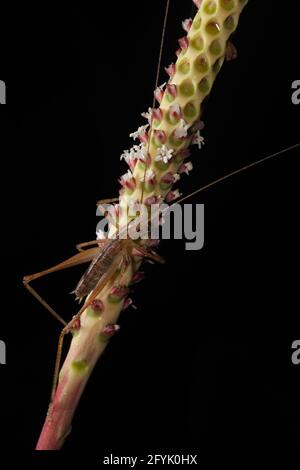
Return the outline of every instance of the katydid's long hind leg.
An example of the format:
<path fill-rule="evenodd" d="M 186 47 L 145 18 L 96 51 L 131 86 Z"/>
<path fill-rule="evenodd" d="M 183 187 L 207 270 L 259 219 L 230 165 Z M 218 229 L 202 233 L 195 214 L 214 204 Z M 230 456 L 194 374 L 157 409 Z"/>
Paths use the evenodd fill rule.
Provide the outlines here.
<path fill-rule="evenodd" d="M 79 253 L 75 255 L 61 263 L 41 272 L 30 275 L 24 276 L 23 281 L 24 286 L 36 299 L 42 305 L 61 323 L 65 326 L 67 324 L 59 314 L 46 302 L 30 284 L 30 282 L 36 279 L 44 276 L 50 273 L 55 272 L 62 270 L 81 264 L 91 261 L 98 252 L 100 250 L 97 248 L 93 248 Z"/>
<path fill-rule="evenodd" d="M 45 309 L 55 318 L 62 324 L 65 326 L 67 323 L 48 303 L 40 296 L 36 290 L 25 281 L 23 281 L 24 285 L 25 288 L 29 291 L 32 296 L 34 296 L 39 303 L 44 306 Z"/>
<path fill-rule="evenodd" d="M 61 332 L 58 343 L 54 374 L 52 390 L 51 397 L 51 402 L 53 401 L 55 394 L 57 386 L 63 346 L 63 342 L 65 335 L 71 331 L 74 325 L 87 308 L 90 306 L 93 301 L 110 280 L 113 278 L 116 273 L 116 268 L 113 264 L 102 277 L 97 285 L 89 296 L 88 300 L 86 300 L 84 304 L 77 314 L 75 314 L 70 322 L 65 326 Z"/>
<path fill-rule="evenodd" d="M 81 252 L 82 251 L 86 251 L 82 249 L 85 247 L 96 245 L 99 244 L 103 245 L 109 241 L 108 239 L 100 239 L 91 241 L 87 242 L 84 242 L 76 245 L 76 249 Z M 98 247 L 101 249 L 102 249 L 102 247 Z"/>

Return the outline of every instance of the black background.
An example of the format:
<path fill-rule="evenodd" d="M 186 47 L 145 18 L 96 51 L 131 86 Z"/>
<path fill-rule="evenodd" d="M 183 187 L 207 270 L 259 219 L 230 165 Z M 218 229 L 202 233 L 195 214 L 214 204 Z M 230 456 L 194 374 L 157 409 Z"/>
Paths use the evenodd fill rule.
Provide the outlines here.
<path fill-rule="evenodd" d="M 92 448 L 96 455 L 122 448 L 124 456 L 141 452 L 212 448 L 298 448 L 300 440 L 299 378 L 300 367 L 291 363 L 291 343 L 300 337 L 298 294 L 298 151 L 292 151 L 223 183 L 193 199 L 194 203 L 205 203 L 205 247 L 199 252 L 184 251 L 184 241 L 164 241 L 159 251 L 167 260 L 166 266 L 146 266 L 147 279 L 137 287 L 134 297 L 138 309 L 124 312 L 120 320 L 121 328 L 97 366 L 80 403 L 65 449 L 81 451 Z M 7 343 L 7 366 L 0 366 L 1 391 L 0 412 L 2 433 L 0 448 L 30 450 L 34 448 L 48 405 L 59 326 L 23 289 L 22 276 L 45 268 L 73 254 L 76 243 L 94 239 L 96 222 L 95 201 L 117 195 L 119 176 L 126 170 L 118 155 L 131 145 L 128 134 L 144 123 L 139 114 L 151 105 L 165 1 L 150 2 L 98 2 L 99 6 L 24 5 L 15 10 L 3 9 L 4 27 L 1 31 L 1 57 L 0 78 L 7 84 L 7 105 L 1 107 L 1 281 L 0 338 Z M 299 142 L 299 107 L 291 103 L 291 83 L 300 77 L 296 0 L 278 8 L 276 2 L 253 0 L 246 7 L 234 40 L 239 54 L 237 61 L 225 65 L 205 106 L 205 148 L 193 152 L 194 172 L 179 185 L 185 194 L 226 173 Z M 77 307 L 69 294 L 84 269 L 80 267 L 39 281 L 35 286 L 65 318 L 70 318 Z M 171 0 L 163 60 L 165 66 L 173 60 L 178 37 L 182 36 L 181 21 L 195 12 L 190 1 Z M 162 70 L 160 83 L 166 79 Z"/>

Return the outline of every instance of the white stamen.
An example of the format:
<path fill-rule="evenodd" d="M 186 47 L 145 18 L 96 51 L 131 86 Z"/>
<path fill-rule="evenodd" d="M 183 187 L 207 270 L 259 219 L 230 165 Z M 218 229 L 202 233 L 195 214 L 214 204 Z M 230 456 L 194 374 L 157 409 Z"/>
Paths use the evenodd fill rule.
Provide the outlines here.
<path fill-rule="evenodd" d="M 144 161 L 146 160 L 146 155 L 147 157 L 148 151 L 147 146 L 143 143 L 142 143 L 138 145 L 134 145 L 130 150 L 124 150 L 120 158 L 121 160 L 124 159 L 129 166 L 132 161 L 133 161 L 137 159 Z"/>
<path fill-rule="evenodd" d="M 202 146 L 205 145 L 204 136 L 203 138 L 200 134 L 200 131 L 198 130 L 195 134 L 192 140 L 192 144 L 198 145 L 198 147 L 200 150 Z"/>
<path fill-rule="evenodd" d="M 149 107 L 147 112 L 145 112 L 141 113 L 141 116 L 148 120 L 149 124 L 151 122 L 152 116 L 152 108 Z"/>
<path fill-rule="evenodd" d="M 139 138 L 139 136 L 141 136 L 145 134 L 146 132 L 146 130 L 149 126 L 149 124 L 146 125 L 142 126 L 141 125 L 138 129 L 138 130 L 130 134 L 129 133 L 129 137 L 131 137 L 135 140 Z"/>
<path fill-rule="evenodd" d="M 174 137 L 178 139 L 183 138 L 187 136 L 187 133 L 189 126 L 184 120 L 185 119 L 181 119 L 179 122 L 178 126 L 174 132 Z"/>
<path fill-rule="evenodd" d="M 127 172 L 121 176 L 121 178 L 124 182 L 129 181 L 134 178 L 133 177 L 133 176 L 130 170 L 127 170 Z"/>
<path fill-rule="evenodd" d="M 173 173 L 174 183 L 178 181 L 180 179 L 180 175 L 177 173 L 175 173 L 174 175 Z"/>
<path fill-rule="evenodd" d="M 165 145 L 163 144 L 158 150 L 158 152 L 155 158 L 155 161 L 163 161 L 164 163 L 168 163 L 168 161 L 172 158 L 174 151 L 174 149 L 170 149 Z"/>
<path fill-rule="evenodd" d="M 188 18 L 186 19 L 182 22 L 182 26 L 185 31 L 188 32 L 189 32 L 192 22 L 192 18 Z"/>
<path fill-rule="evenodd" d="M 142 143 L 138 146 L 134 146 L 135 150 L 137 154 L 138 159 L 145 161 L 148 154 L 148 148 L 146 144 Z"/>
<path fill-rule="evenodd" d="M 151 168 L 147 170 L 146 173 L 146 178 L 151 179 L 155 177 L 155 173 L 154 172 Z"/>
<path fill-rule="evenodd" d="M 124 159 L 127 164 L 130 164 L 131 158 L 132 156 L 130 152 L 131 151 L 125 150 L 124 151 L 121 155 L 120 158 L 120 160 Z"/>
<path fill-rule="evenodd" d="M 184 164 L 185 166 L 184 174 L 185 172 L 188 176 L 189 174 L 189 172 L 192 171 L 193 167 L 193 166 L 192 162 L 188 162 Z"/>

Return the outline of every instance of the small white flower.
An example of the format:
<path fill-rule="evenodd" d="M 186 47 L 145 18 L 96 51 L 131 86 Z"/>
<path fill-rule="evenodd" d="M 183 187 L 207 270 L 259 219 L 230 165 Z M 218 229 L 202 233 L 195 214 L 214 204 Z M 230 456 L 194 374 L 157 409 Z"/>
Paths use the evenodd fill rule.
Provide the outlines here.
<path fill-rule="evenodd" d="M 146 155 L 147 157 L 148 151 L 147 146 L 143 143 L 139 144 L 141 145 L 135 145 L 129 150 L 124 150 L 120 158 L 121 160 L 124 159 L 129 166 L 131 162 L 138 159 L 144 161 L 146 160 Z"/>
<path fill-rule="evenodd" d="M 151 168 L 147 170 L 146 173 L 146 178 L 151 179 L 155 177 L 155 173 Z"/>
<path fill-rule="evenodd" d="M 189 32 L 190 29 L 192 24 L 192 18 L 188 18 L 186 19 L 182 22 L 182 26 L 185 31 L 188 32 Z"/>
<path fill-rule="evenodd" d="M 120 160 L 124 159 L 127 164 L 129 165 L 131 160 L 131 158 L 132 156 L 130 151 L 126 150 L 124 150 L 120 157 Z"/>
<path fill-rule="evenodd" d="M 179 192 L 178 189 L 175 189 L 175 191 L 173 191 L 173 197 L 174 199 L 178 199 L 181 195 L 182 197 L 182 193 Z"/>
<path fill-rule="evenodd" d="M 164 86 L 165 87 L 167 83 L 168 82 L 164 82 L 164 83 L 156 88 L 154 92 L 155 95 L 159 95 L 162 94 Z"/>
<path fill-rule="evenodd" d="M 192 144 L 198 145 L 198 148 L 201 149 L 201 147 L 205 144 L 204 137 L 201 136 L 199 131 L 198 129 L 194 136 L 192 140 Z"/>
<path fill-rule="evenodd" d="M 174 173 L 174 175 L 173 173 L 174 183 L 178 181 L 180 179 L 180 175 L 178 173 Z"/>
<path fill-rule="evenodd" d="M 149 107 L 147 112 L 145 112 L 141 113 L 141 116 L 148 120 L 149 124 L 151 122 L 152 114 L 152 108 Z"/>
<path fill-rule="evenodd" d="M 189 174 L 189 172 L 192 171 L 193 167 L 193 166 L 192 162 L 188 162 L 186 163 L 185 164 L 184 174 L 185 172 L 188 176 Z"/>
<path fill-rule="evenodd" d="M 138 130 L 130 134 L 129 133 L 129 137 L 131 137 L 135 140 L 139 138 L 139 136 L 141 136 L 145 134 L 146 132 L 146 130 L 149 126 L 149 124 L 146 125 L 142 126 L 141 125 L 138 129 Z"/>
<path fill-rule="evenodd" d="M 137 158 L 143 161 L 145 161 L 148 154 L 148 148 L 146 144 L 142 143 L 140 145 L 136 146 L 134 146 L 136 153 Z"/>
<path fill-rule="evenodd" d="M 127 172 L 121 176 L 121 178 L 124 182 L 129 181 L 134 178 L 133 177 L 133 176 L 130 170 L 127 170 Z"/>
<path fill-rule="evenodd" d="M 163 144 L 158 150 L 158 152 L 155 158 L 155 161 L 163 161 L 164 163 L 168 163 L 168 161 L 172 158 L 174 151 L 174 149 L 170 149 L 165 145 Z"/>
<path fill-rule="evenodd" d="M 178 103 L 177 103 L 170 105 L 170 113 L 175 114 L 177 114 L 179 117 L 181 112 L 180 107 Z"/>
<path fill-rule="evenodd" d="M 175 131 L 174 132 L 174 137 L 178 139 L 183 138 L 187 136 L 187 133 L 189 126 L 184 120 L 185 119 L 180 119 L 179 123 Z"/>

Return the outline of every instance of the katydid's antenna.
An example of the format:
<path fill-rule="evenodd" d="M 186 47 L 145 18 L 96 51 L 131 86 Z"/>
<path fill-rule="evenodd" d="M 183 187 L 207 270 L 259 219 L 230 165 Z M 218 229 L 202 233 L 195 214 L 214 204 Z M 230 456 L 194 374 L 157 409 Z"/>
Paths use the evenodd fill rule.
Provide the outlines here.
<path fill-rule="evenodd" d="M 155 86 L 155 90 L 158 86 L 159 78 L 163 52 L 164 44 L 165 40 L 165 36 L 167 21 L 169 12 L 170 0 L 167 0 L 166 5 L 163 24 L 161 37 L 159 54 L 157 68 L 156 73 Z M 148 133 L 147 154 L 148 155 L 151 140 L 152 128 L 152 120 L 150 115 L 150 128 Z M 144 174 L 143 177 L 143 182 L 145 182 L 145 180 L 147 169 L 147 157 L 146 157 Z M 142 204 L 143 202 L 144 190 L 144 185 L 142 185 L 141 202 Z M 153 101 L 152 108 L 154 108 L 155 104 L 155 98 L 154 96 Z"/>
<path fill-rule="evenodd" d="M 262 158 L 256 161 L 229 173 L 209 183 L 187 195 L 180 199 L 170 206 L 180 203 L 207 189 L 208 189 L 230 178 L 260 164 L 272 159 L 285 153 L 300 147 L 300 143 L 298 143 L 268 156 Z"/>

